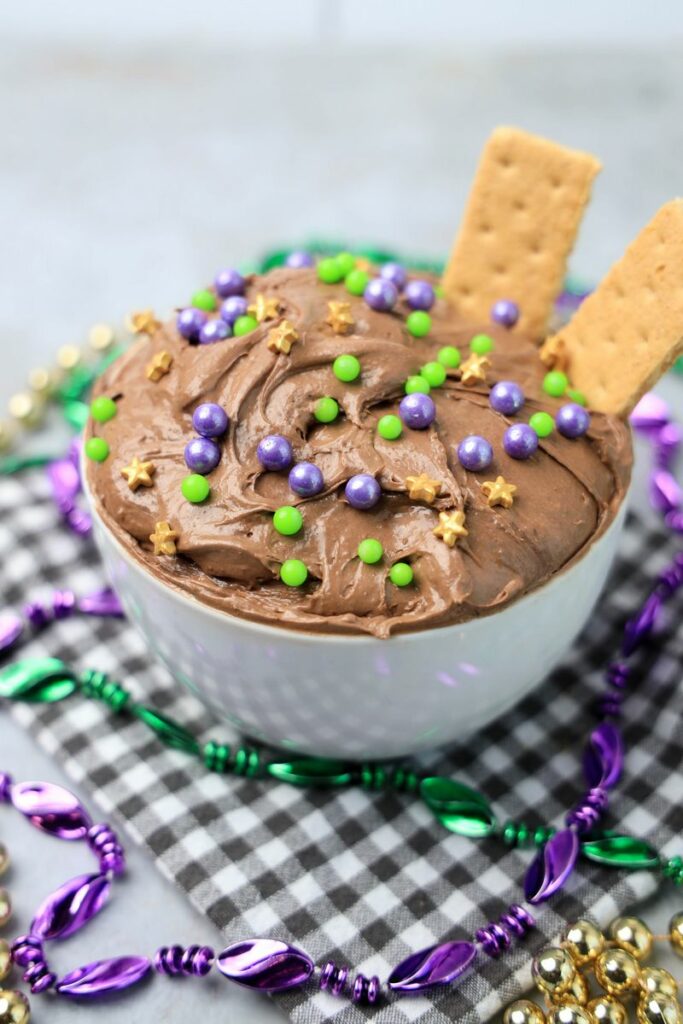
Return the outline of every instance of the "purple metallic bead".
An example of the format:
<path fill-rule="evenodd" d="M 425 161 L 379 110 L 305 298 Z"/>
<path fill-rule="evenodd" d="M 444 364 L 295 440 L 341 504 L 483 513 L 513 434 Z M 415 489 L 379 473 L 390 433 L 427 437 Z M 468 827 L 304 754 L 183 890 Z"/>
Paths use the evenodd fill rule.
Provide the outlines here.
<path fill-rule="evenodd" d="M 674 476 L 666 469 L 656 469 L 650 476 L 650 500 L 653 507 L 661 513 L 667 513 L 679 509 L 683 503 L 683 491 Z"/>
<path fill-rule="evenodd" d="M 288 268 L 295 269 L 311 268 L 314 264 L 314 260 L 311 254 L 304 250 L 294 250 L 286 258 L 285 264 Z"/>
<path fill-rule="evenodd" d="M 52 601 L 52 609 L 55 619 L 63 619 L 69 617 L 76 609 L 76 597 L 72 590 L 57 590 L 53 592 Z"/>
<path fill-rule="evenodd" d="M 412 954 L 399 964 L 390 974 L 387 984 L 390 989 L 397 992 L 419 992 L 435 985 L 450 984 L 463 974 L 473 962 L 477 954 L 477 948 L 473 943 L 466 941 L 456 941 L 433 946 Z"/>
<path fill-rule="evenodd" d="M 115 592 L 111 588 L 107 587 L 79 599 L 77 603 L 78 609 L 81 613 L 92 615 L 107 617 L 115 617 L 119 618 L 124 616 L 123 608 Z"/>
<path fill-rule="evenodd" d="M 381 488 L 377 480 L 369 474 L 356 474 L 349 479 L 345 487 L 345 498 L 353 508 L 361 510 L 368 510 L 377 504 L 381 496 Z"/>
<path fill-rule="evenodd" d="M 247 299 L 240 295 L 235 295 L 227 298 L 222 304 L 220 310 L 220 317 L 232 328 L 237 318 L 247 314 L 248 304 Z"/>
<path fill-rule="evenodd" d="M 412 280 L 405 286 L 405 298 L 411 309 L 429 311 L 434 304 L 436 297 L 433 286 L 427 281 L 418 279 L 419 280 Z"/>
<path fill-rule="evenodd" d="M 347 967 L 343 966 L 339 967 L 334 961 L 327 961 L 321 971 L 319 983 L 320 989 L 324 991 L 329 990 L 330 994 L 336 997 L 340 996 L 344 990 L 348 977 L 349 971 Z"/>
<path fill-rule="evenodd" d="M 8 651 L 14 647 L 21 637 L 24 631 L 24 622 L 20 617 L 13 613 L 9 613 L 0 619 L 0 653 Z"/>
<path fill-rule="evenodd" d="M 497 958 L 510 947 L 512 939 L 508 931 L 504 926 L 497 922 L 491 922 L 486 927 L 477 930 L 475 937 L 480 944 L 484 952 L 492 958 Z"/>
<path fill-rule="evenodd" d="M 11 792 L 13 785 L 13 777 L 8 773 L 0 771 L 0 802 L 11 802 L 12 797 Z"/>
<path fill-rule="evenodd" d="M 16 938 L 12 945 L 11 950 L 12 959 L 15 964 L 21 967 L 27 967 L 34 963 L 43 961 L 44 957 L 42 945 L 42 940 L 37 936 L 30 934 L 26 934 Z"/>
<path fill-rule="evenodd" d="M 476 435 L 471 435 L 463 439 L 456 450 L 460 464 L 469 471 L 476 472 L 484 470 L 491 464 L 493 457 L 492 445 L 483 437 Z"/>
<path fill-rule="evenodd" d="M 124 990 L 139 982 L 148 974 L 151 964 L 147 958 L 136 956 L 124 956 L 115 958 L 93 962 L 75 969 L 60 979 L 55 986 L 60 995 L 76 998 L 96 998 L 107 993 Z"/>
<path fill-rule="evenodd" d="M 46 472 L 52 492 L 53 498 L 60 511 L 64 514 L 73 506 L 74 499 L 79 492 L 81 484 L 79 472 L 76 466 L 70 458 L 55 460 L 47 466 Z"/>
<path fill-rule="evenodd" d="M 233 268 L 227 268 L 220 271 L 216 276 L 214 280 L 214 284 L 217 294 L 222 298 L 226 298 L 232 296 L 242 296 L 245 290 L 246 284 L 243 275 Z"/>
<path fill-rule="evenodd" d="M 89 535 L 92 531 L 92 517 L 86 509 L 82 509 L 78 507 L 75 507 L 66 514 L 66 523 L 71 530 L 79 536 L 84 537 Z"/>
<path fill-rule="evenodd" d="M 664 520 L 666 526 L 673 531 L 677 533 L 683 533 L 683 512 L 677 511 L 670 512 L 665 515 Z"/>
<path fill-rule="evenodd" d="M 490 404 L 493 409 L 502 415 L 509 416 L 513 415 L 521 409 L 525 401 L 525 397 L 523 392 L 519 385 L 511 381 L 499 381 L 491 390 L 489 397 Z"/>
<path fill-rule="evenodd" d="M 364 292 L 364 300 L 371 308 L 377 311 L 390 311 L 395 305 L 398 299 L 398 291 L 396 287 L 392 282 L 381 277 L 378 277 L 371 280 L 367 285 Z"/>
<path fill-rule="evenodd" d="M 197 433 L 206 438 L 213 438 L 221 436 L 227 431 L 229 424 L 229 417 L 223 408 L 216 403 L 202 403 L 193 411 L 192 424 Z"/>
<path fill-rule="evenodd" d="M 197 341 L 202 327 L 208 322 L 208 317 L 205 311 L 191 307 L 187 307 L 179 312 L 177 316 L 176 323 L 177 328 L 181 336 L 190 341 Z"/>
<path fill-rule="evenodd" d="M 538 436 L 532 427 L 526 424 L 514 424 L 506 429 L 503 440 L 503 445 L 507 454 L 514 459 L 523 460 L 530 458 L 538 448 L 539 441 Z"/>
<path fill-rule="evenodd" d="M 321 492 L 324 487 L 324 481 L 322 471 L 312 463 L 304 462 L 296 464 L 291 470 L 289 474 L 288 481 L 290 489 L 299 496 L 306 497 L 311 497 Z"/>
<path fill-rule="evenodd" d="M 380 270 L 380 277 L 392 283 L 399 293 L 406 287 L 407 278 L 407 273 L 405 269 L 401 264 L 394 262 L 388 262 L 383 265 Z"/>
<path fill-rule="evenodd" d="M 209 437 L 197 437 L 188 442 L 184 450 L 184 456 L 187 467 L 194 473 L 205 475 L 213 471 L 219 463 L 221 456 L 221 451 L 217 443 Z"/>
<path fill-rule="evenodd" d="M 209 973 L 213 965 L 215 957 L 214 951 L 211 947 L 205 946 L 193 945 L 186 948 L 183 952 L 181 959 L 181 969 L 184 973 L 198 977 L 204 977 Z"/>
<path fill-rule="evenodd" d="M 231 335 L 231 329 L 227 322 L 221 318 L 217 318 L 208 321 L 201 329 L 199 335 L 199 340 L 200 344 L 210 344 L 224 340 Z"/>
<path fill-rule="evenodd" d="M 624 656 L 628 657 L 638 648 L 652 631 L 657 621 L 662 604 L 662 596 L 657 593 L 650 593 L 639 612 L 626 622 L 622 643 L 622 652 Z"/>
<path fill-rule="evenodd" d="M 84 838 L 91 824 L 88 814 L 74 795 L 63 787 L 51 783 L 27 781 L 13 784 L 11 788 L 11 801 L 14 807 L 26 816 L 34 826 L 57 837 L 68 840 L 78 840 Z"/>
<path fill-rule="evenodd" d="M 263 992 L 279 992 L 303 985 L 310 977 L 313 971 L 313 961 L 306 953 L 282 941 L 269 939 L 253 939 L 235 943 L 223 950 L 218 956 L 216 965 L 219 971 L 230 980 L 244 987 Z"/>
<path fill-rule="evenodd" d="M 77 932 L 100 911 L 108 899 L 110 888 L 109 878 L 102 874 L 91 874 L 78 876 L 69 880 L 48 896 L 40 905 L 31 924 L 31 934 L 45 940 L 63 939 Z"/>
<path fill-rule="evenodd" d="M 683 441 L 683 431 L 678 423 L 670 423 L 661 428 L 657 433 L 655 443 L 656 456 L 658 465 L 662 468 L 668 468 L 676 456 L 680 448 Z"/>
<path fill-rule="evenodd" d="M 666 401 L 652 392 L 648 392 L 638 402 L 631 413 L 629 419 L 633 427 L 640 431 L 648 431 L 654 429 L 659 429 L 669 423 L 670 417 L 669 407 Z"/>
<path fill-rule="evenodd" d="M 590 415 L 584 407 L 576 403 L 567 403 L 560 408 L 557 413 L 555 419 L 555 423 L 559 432 L 565 437 L 571 439 L 575 439 L 585 434 L 589 428 L 590 424 Z"/>
<path fill-rule="evenodd" d="M 416 430 L 427 429 L 433 422 L 436 415 L 436 410 L 434 402 L 430 396 L 419 392 L 415 392 L 404 397 L 399 404 L 399 414 L 402 421 L 408 428 Z"/>
<path fill-rule="evenodd" d="M 574 868 L 578 857 L 580 846 L 578 835 L 572 829 L 564 829 L 553 835 L 539 852 L 527 872 L 525 880 L 525 897 L 529 903 L 534 904 L 546 901 L 566 883 Z"/>
<path fill-rule="evenodd" d="M 29 620 L 32 626 L 36 629 L 42 628 L 51 621 L 51 613 L 43 603 L 38 601 L 34 601 L 26 604 L 23 609 L 25 617 Z"/>
<path fill-rule="evenodd" d="M 23 975 L 23 980 L 30 985 L 32 993 L 37 994 L 44 992 L 53 987 L 56 981 L 56 975 L 50 971 L 45 961 L 40 961 L 35 963 L 26 970 Z"/>
<path fill-rule="evenodd" d="M 519 318 L 519 307 L 514 301 L 507 299 L 500 299 L 494 303 L 491 308 L 490 315 L 492 321 L 506 327 L 511 328 L 516 324 Z"/>
<path fill-rule="evenodd" d="M 257 457 L 263 468 L 270 471 L 282 471 L 290 468 L 294 458 L 291 444 L 283 435 L 268 435 L 259 442 L 257 449 Z"/>

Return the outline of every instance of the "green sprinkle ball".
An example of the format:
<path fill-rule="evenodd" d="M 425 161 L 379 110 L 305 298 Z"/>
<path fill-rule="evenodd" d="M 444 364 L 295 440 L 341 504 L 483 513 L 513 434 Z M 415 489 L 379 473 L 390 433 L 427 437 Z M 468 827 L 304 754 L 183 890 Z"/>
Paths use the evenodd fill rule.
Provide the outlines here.
<path fill-rule="evenodd" d="M 459 349 L 453 346 L 443 346 L 438 353 L 438 361 L 448 368 L 455 369 L 460 365 L 461 359 L 461 355 Z"/>
<path fill-rule="evenodd" d="M 100 396 L 92 401 L 90 407 L 90 412 L 93 419 L 98 422 L 104 423 L 115 417 L 117 412 L 117 407 L 115 402 L 108 396 Z"/>
<path fill-rule="evenodd" d="M 302 586 L 306 581 L 308 577 L 308 570 L 305 564 L 301 560 L 295 559 L 288 559 L 280 566 L 280 578 L 285 585 L 292 587 Z"/>
<path fill-rule="evenodd" d="M 181 490 L 184 497 L 187 501 L 193 504 L 197 504 L 202 502 L 209 496 L 211 488 L 207 479 L 203 476 L 199 474 L 190 474 L 183 479 L 181 486 Z"/>
<path fill-rule="evenodd" d="M 409 564 L 405 562 L 396 562 L 391 568 L 389 574 L 390 581 L 396 586 L 400 587 L 404 587 L 409 585 L 413 582 L 414 576 L 413 570 Z"/>
<path fill-rule="evenodd" d="M 346 274 L 344 283 L 347 291 L 354 296 L 362 296 L 370 279 L 370 277 L 368 273 L 360 269 L 355 268 Z"/>
<path fill-rule="evenodd" d="M 566 393 L 568 398 L 575 403 L 585 407 L 587 405 L 587 401 L 585 395 L 581 391 L 574 389 L 568 388 Z"/>
<path fill-rule="evenodd" d="M 446 369 L 441 362 L 432 361 L 421 367 L 420 376 L 426 380 L 431 387 L 437 388 L 442 386 L 446 379 Z"/>
<path fill-rule="evenodd" d="M 432 325 L 432 321 L 430 316 L 426 311 L 416 310 L 409 314 L 406 320 L 406 326 L 408 331 L 413 337 L 420 338 L 425 337 L 429 332 Z"/>
<path fill-rule="evenodd" d="M 317 420 L 322 423 L 331 423 L 339 416 L 339 406 L 337 402 L 334 398 L 328 396 L 324 396 L 317 400 L 314 409 L 314 415 Z"/>
<path fill-rule="evenodd" d="M 84 450 L 87 457 L 91 460 L 97 462 L 102 462 L 106 460 L 110 452 L 109 445 L 105 439 L 97 437 L 92 437 L 86 441 Z"/>
<path fill-rule="evenodd" d="M 342 270 L 342 277 L 345 278 L 349 273 L 355 269 L 356 263 L 356 258 L 350 253 L 345 251 L 338 254 L 335 258 L 337 265 Z"/>
<path fill-rule="evenodd" d="M 298 533 L 301 529 L 303 525 L 303 518 L 300 511 L 295 506 L 281 506 L 275 512 L 273 518 L 273 525 L 276 531 L 282 535 L 287 536 L 292 536 Z"/>
<path fill-rule="evenodd" d="M 398 439 L 402 433 L 402 422 L 398 416 L 392 414 L 388 414 L 381 417 L 377 424 L 377 430 L 380 436 L 384 439 L 392 441 Z"/>
<path fill-rule="evenodd" d="M 258 327 L 258 322 L 252 315 L 243 315 L 236 319 L 233 326 L 233 335 L 237 337 L 250 333 Z"/>
<path fill-rule="evenodd" d="M 549 395 L 553 397 L 561 397 L 566 393 L 569 383 L 567 375 L 560 371 L 550 371 L 545 375 L 542 386 L 544 391 Z"/>
<path fill-rule="evenodd" d="M 215 295 L 207 289 L 203 289 L 196 291 L 192 296 L 190 306 L 209 312 L 216 310 L 217 306 L 217 301 Z"/>
<path fill-rule="evenodd" d="M 487 335 L 482 333 L 474 336 L 470 342 L 470 351 L 478 355 L 484 355 L 492 351 L 494 346 L 493 339 Z"/>
<path fill-rule="evenodd" d="M 341 354 L 334 360 L 333 367 L 333 371 L 335 375 L 340 381 L 348 383 L 354 381 L 359 377 L 361 370 L 361 366 L 359 360 L 354 356 L 350 354 Z"/>
<path fill-rule="evenodd" d="M 431 388 L 429 382 L 423 377 L 419 375 L 413 375 L 408 378 L 404 386 L 405 393 L 408 394 L 418 393 L 429 394 Z"/>
<path fill-rule="evenodd" d="M 529 420 L 529 424 L 535 432 L 539 438 L 544 438 L 550 435 L 554 429 L 554 421 L 552 416 L 548 412 L 540 411 L 533 414 Z"/>
<path fill-rule="evenodd" d="M 357 552 L 359 559 L 366 564 L 375 564 L 381 560 L 383 556 L 383 548 L 381 543 L 377 540 L 373 538 L 365 538 L 358 544 Z"/>
<path fill-rule="evenodd" d="M 319 280 L 324 283 L 333 284 L 340 282 L 345 276 L 343 269 L 339 264 L 337 258 L 333 257 L 330 257 L 320 260 L 317 266 L 317 272 Z"/>

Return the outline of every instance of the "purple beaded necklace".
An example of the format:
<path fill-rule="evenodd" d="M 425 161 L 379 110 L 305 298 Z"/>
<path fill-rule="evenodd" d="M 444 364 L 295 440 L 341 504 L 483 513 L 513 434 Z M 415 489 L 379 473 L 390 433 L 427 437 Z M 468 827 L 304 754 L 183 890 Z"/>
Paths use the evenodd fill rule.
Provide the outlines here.
<path fill-rule="evenodd" d="M 99 871 L 71 879 L 44 900 L 34 917 L 28 933 L 16 939 L 11 949 L 14 962 L 25 969 L 24 978 L 35 994 L 50 990 L 65 998 L 88 999 L 131 988 L 152 970 L 168 976 L 189 975 L 204 977 L 215 967 L 226 979 L 253 990 L 274 994 L 315 982 L 335 996 L 346 994 L 355 1003 L 375 1004 L 382 995 L 419 993 L 432 986 L 450 984 L 462 976 L 481 954 L 497 958 L 516 940 L 522 940 L 536 924 L 529 908 L 546 901 L 563 887 L 574 870 L 581 848 L 595 847 L 593 859 L 626 867 L 658 866 L 664 876 L 683 883 L 683 860 L 675 857 L 666 862 L 641 844 L 641 856 L 628 859 L 604 856 L 607 852 L 632 851 L 637 840 L 615 835 L 595 839 L 594 830 L 607 810 L 609 790 L 617 784 L 623 765 L 623 741 L 616 723 L 629 682 L 629 667 L 624 660 L 615 660 L 606 667 L 606 692 L 598 705 L 602 721 L 591 733 L 584 752 L 583 766 L 586 788 L 583 797 L 566 815 L 564 829 L 547 832 L 524 880 L 526 906 L 512 903 L 497 920 L 479 929 L 472 940 L 451 941 L 413 953 L 394 968 L 385 982 L 357 973 L 351 983 L 348 968 L 329 961 L 318 969 L 307 952 L 280 940 L 251 938 L 233 943 L 217 954 L 205 945 L 159 947 L 152 960 L 143 956 L 124 956 L 85 964 L 59 978 L 49 968 L 43 944 L 73 935 L 98 913 L 108 898 L 113 879 L 125 871 L 124 850 L 109 824 L 94 824 L 77 798 L 61 786 L 40 782 L 14 783 L 8 774 L 0 772 L 0 801 L 13 805 L 38 829 L 64 840 L 86 842 L 98 860 Z M 651 500 L 668 527 L 683 533 L 683 493 L 669 469 L 682 439 L 679 427 L 671 422 L 665 403 L 652 394 L 643 399 L 632 416 L 633 425 L 650 439 L 656 461 L 651 477 Z M 625 625 L 621 654 L 624 659 L 635 653 L 653 630 L 663 605 L 683 584 L 683 553 L 679 553 L 662 573 L 639 611 Z M 72 599 L 53 602 L 55 619 L 63 606 L 72 609 L 81 605 Z M 145 709 L 149 721 L 155 713 Z"/>

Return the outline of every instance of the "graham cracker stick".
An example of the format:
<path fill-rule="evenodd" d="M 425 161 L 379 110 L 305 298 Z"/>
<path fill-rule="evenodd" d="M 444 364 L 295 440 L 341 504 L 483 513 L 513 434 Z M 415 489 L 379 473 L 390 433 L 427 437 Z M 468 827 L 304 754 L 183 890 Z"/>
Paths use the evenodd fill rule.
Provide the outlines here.
<path fill-rule="evenodd" d="M 601 412 L 625 416 L 683 351 L 683 200 L 676 199 L 664 205 L 628 248 L 623 256 L 611 269 L 596 290 L 581 305 L 568 324 L 547 341 L 545 347 L 560 344 L 568 362 L 568 373 L 572 386 L 584 392 L 590 407 Z"/>
<path fill-rule="evenodd" d="M 512 127 L 499 127 L 491 135 L 483 151 L 460 229 L 443 277 L 445 295 L 462 314 L 475 320 L 488 320 L 491 307 L 497 299 L 513 299 L 520 308 L 519 328 L 540 338 L 544 336 L 553 302 L 560 290 L 564 279 L 566 259 L 573 245 L 583 211 L 589 199 L 591 184 L 601 165 L 592 155 L 567 148 Z"/>

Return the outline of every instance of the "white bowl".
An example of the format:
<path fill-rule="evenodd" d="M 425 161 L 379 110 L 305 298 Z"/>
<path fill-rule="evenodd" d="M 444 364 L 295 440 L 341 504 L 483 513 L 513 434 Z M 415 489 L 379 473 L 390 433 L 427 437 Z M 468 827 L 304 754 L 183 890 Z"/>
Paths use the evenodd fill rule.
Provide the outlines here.
<path fill-rule="evenodd" d="M 531 690 L 556 666 L 588 619 L 612 565 L 625 515 L 625 500 L 608 529 L 571 565 L 538 589 L 489 616 L 459 624 L 380 639 L 373 637 L 307 633 L 259 624 L 214 609 L 160 582 L 128 553 L 101 520 L 95 500 L 91 500 L 95 535 L 108 575 L 130 618 L 174 677 L 246 735 L 264 743 L 319 756 L 357 760 L 399 757 L 460 741 L 507 710 Z"/>

